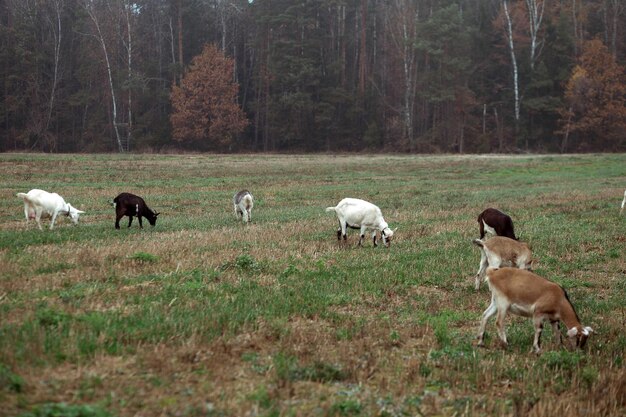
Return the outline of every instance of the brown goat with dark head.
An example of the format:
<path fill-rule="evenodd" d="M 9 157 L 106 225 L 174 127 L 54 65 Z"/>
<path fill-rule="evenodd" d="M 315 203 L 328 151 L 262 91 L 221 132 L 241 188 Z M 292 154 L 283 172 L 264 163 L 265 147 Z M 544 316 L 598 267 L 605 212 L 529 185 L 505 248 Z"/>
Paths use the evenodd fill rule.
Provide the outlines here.
<path fill-rule="evenodd" d="M 121 193 L 112 201 L 116 211 L 115 229 L 120 229 L 119 222 L 123 216 L 128 216 L 129 220 L 128 227 L 131 227 L 132 221 L 135 215 L 138 219 L 140 227 L 143 228 L 142 221 L 142 217 L 145 217 L 152 226 L 155 226 L 159 213 L 151 210 L 142 198 L 136 195 L 129 193 Z"/>

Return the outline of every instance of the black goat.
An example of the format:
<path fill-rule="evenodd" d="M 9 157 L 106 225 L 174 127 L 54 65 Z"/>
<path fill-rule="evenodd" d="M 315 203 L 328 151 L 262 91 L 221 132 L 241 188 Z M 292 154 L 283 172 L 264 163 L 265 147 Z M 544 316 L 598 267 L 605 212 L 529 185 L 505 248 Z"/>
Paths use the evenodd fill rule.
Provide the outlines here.
<path fill-rule="evenodd" d="M 143 228 L 142 221 L 142 217 L 146 218 L 153 227 L 156 223 L 157 217 L 159 213 L 151 210 L 142 198 L 136 195 L 129 193 L 121 193 L 112 201 L 116 211 L 115 229 L 120 229 L 119 222 L 123 216 L 128 216 L 129 220 L 128 227 L 130 227 L 134 216 L 138 218 L 140 227 Z"/>

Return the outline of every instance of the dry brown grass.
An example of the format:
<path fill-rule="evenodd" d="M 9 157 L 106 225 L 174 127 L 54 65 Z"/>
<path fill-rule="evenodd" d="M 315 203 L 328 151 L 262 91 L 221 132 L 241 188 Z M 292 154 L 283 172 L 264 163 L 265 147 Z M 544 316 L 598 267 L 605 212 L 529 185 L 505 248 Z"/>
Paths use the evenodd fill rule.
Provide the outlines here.
<path fill-rule="evenodd" d="M 0 363 L 24 380 L 21 393 L 0 385 L 1 415 L 16 415 L 43 402 L 96 403 L 119 416 L 387 415 L 618 416 L 626 413 L 624 357 L 624 222 L 614 216 L 610 202 L 626 179 L 625 156 L 510 157 L 300 156 L 74 156 L 8 155 L 0 157 L 0 229 L 9 242 L 0 249 L 0 333 Z M 476 349 L 472 343 L 478 320 L 489 299 L 486 289 L 476 294 L 472 288 L 479 255 L 470 242 L 477 232 L 475 216 L 487 205 L 497 205 L 514 215 L 517 231 L 533 245 L 541 273 L 566 285 L 582 319 L 597 330 L 586 352 L 570 354 L 555 348 L 546 333 L 544 356 L 531 355 L 532 326 L 527 318 L 507 318 L 511 345 L 506 351 L 497 347 L 492 323 L 487 349 Z M 381 206 L 388 222 L 399 230 L 390 250 L 355 247 L 358 236 L 352 231 L 345 246 L 335 239 L 336 219 L 322 210 L 345 196 L 367 197 Z M 76 229 L 62 221 L 57 230 L 40 232 L 25 224 L 14 194 L 36 186 L 61 193 L 73 204 L 88 211 Z M 123 190 L 145 195 L 147 204 L 163 213 L 155 228 L 114 231 L 112 209 L 106 202 Z M 124 332 L 115 318 L 134 320 L 153 311 L 160 320 L 183 315 L 219 320 L 232 307 L 234 316 L 221 328 L 212 323 L 180 323 L 180 328 L 166 328 L 154 341 Z M 95 339 L 96 348 L 84 353 L 77 341 L 90 335 L 90 314 L 120 326 L 117 353 L 107 353 L 108 327 Z M 236 221 L 229 202 L 234 192 L 246 186 L 257 198 L 251 226 Z M 41 311 L 66 314 L 59 320 L 68 320 L 68 335 L 38 322 Z M 116 179 L 116 165 L 127 169 L 127 184 Z M 300 300 L 302 309 L 281 298 Z M 494 176 L 514 186 L 500 187 Z M 250 303 L 249 321 L 245 317 L 244 303 Z M 560 169 L 567 173 L 560 177 L 551 174 Z M 217 309 L 198 316 L 199 309 Z M 579 175 L 580 166 L 587 167 L 586 175 Z"/>

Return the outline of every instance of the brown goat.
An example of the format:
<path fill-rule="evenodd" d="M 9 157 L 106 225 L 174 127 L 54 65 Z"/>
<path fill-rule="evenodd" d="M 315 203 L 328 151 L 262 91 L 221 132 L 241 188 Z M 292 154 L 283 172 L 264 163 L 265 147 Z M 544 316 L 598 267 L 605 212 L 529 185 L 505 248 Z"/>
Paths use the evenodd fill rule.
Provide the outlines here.
<path fill-rule="evenodd" d="M 488 266 L 498 268 L 502 266 L 510 266 L 530 270 L 533 264 L 532 251 L 527 243 L 521 242 L 502 236 L 495 236 L 485 241 L 478 239 L 473 240 L 473 243 L 479 247 L 481 252 L 481 259 L 478 272 L 475 277 L 475 289 L 478 290 L 480 286 L 480 282 Z"/>
<path fill-rule="evenodd" d="M 490 317 L 497 313 L 496 325 L 499 337 L 503 345 L 507 345 L 504 322 L 507 312 L 533 319 L 535 330 L 533 346 L 535 353 L 540 353 L 540 340 L 544 321 L 550 321 L 557 344 L 562 345 L 562 337 L 559 327 L 560 320 L 566 325 L 568 338 L 571 348 L 583 348 L 593 329 L 582 325 L 564 289 L 558 285 L 529 271 L 506 267 L 504 268 L 488 268 L 486 280 L 492 293 L 491 303 L 482 316 L 478 337 L 479 341 L 478 345 L 482 347 L 486 324 Z"/>

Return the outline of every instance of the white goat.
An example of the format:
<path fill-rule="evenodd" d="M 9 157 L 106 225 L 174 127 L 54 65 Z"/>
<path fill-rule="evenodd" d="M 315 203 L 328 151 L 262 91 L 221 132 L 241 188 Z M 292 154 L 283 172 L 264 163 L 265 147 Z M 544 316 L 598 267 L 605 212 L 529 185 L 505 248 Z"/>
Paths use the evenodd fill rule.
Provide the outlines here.
<path fill-rule="evenodd" d="M 475 277 L 475 290 L 479 289 L 481 280 L 488 266 L 496 268 L 503 266 L 513 266 L 522 269 L 531 269 L 533 263 L 531 250 L 528 244 L 502 236 L 495 236 L 485 241 L 478 239 L 473 240 L 473 243 L 480 247 L 481 255 L 481 259 L 478 271 Z"/>
<path fill-rule="evenodd" d="M 238 219 L 240 215 L 244 223 L 247 223 L 251 221 L 251 212 L 254 204 L 254 200 L 252 194 L 246 190 L 242 190 L 235 194 L 233 198 L 234 209 L 235 215 Z"/>
<path fill-rule="evenodd" d="M 496 323 L 499 337 L 503 345 L 508 345 L 504 328 L 504 320 L 508 312 L 533 319 L 535 330 L 533 346 L 535 353 L 540 353 L 540 341 L 544 320 L 550 321 L 557 344 L 562 344 L 562 337 L 559 326 L 561 320 L 567 327 L 567 334 L 571 348 L 583 348 L 593 329 L 582 325 L 564 289 L 557 284 L 528 271 L 508 267 L 500 269 L 488 267 L 486 280 L 492 294 L 491 303 L 482 316 L 478 338 L 478 345 L 483 346 L 486 323 L 490 317 L 497 313 Z"/>
<path fill-rule="evenodd" d="M 57 216 L 60 214 L 67 216 L 75 225 L 78 224 L 79 215 L 85 212 L 75 208 L 65 201 L 61 196 L 56 193 L 51 193 L 37 189 L 33 189 L 26 193 L 17 193 L 17 197 L 24 199 L 24 212 L 27 222 L 31 219 L 35 219 L 40 230 L 43 229 L 39 220 L 43 217 L 51 217 L 50 229 L 53 229 Z"/>
<path fill-rule="evenodd" d="M 626 189 L 624 193 L 624 198 L 621 204 L 621 205 L 620 216 L 624 210 L 624 209 L 626 205 Z"/>
<path fill-rule="evenodd" d="M 324 211 L 329 212 L 334 211 L 337 215 L 341 227 L 337 230 L 337 237 L 339 240 L 343 236 L 344 242 L 347 238 L 346 233 L 346 228 L 360 229 L 360 233 L 359 246 L 361 246 L 366 230 L 372 230 L 372 237 L 374 246 L 377 246 L 377 231 L 380 231 L 383 242 L 386 247 L 389 247 L 394 232 L 389 228 L 387 223 L 383 218 L 381 211 L 376 205 L 360 199 L 348 198 L 344 198 L 334 207 L 327 207 Z"/>

